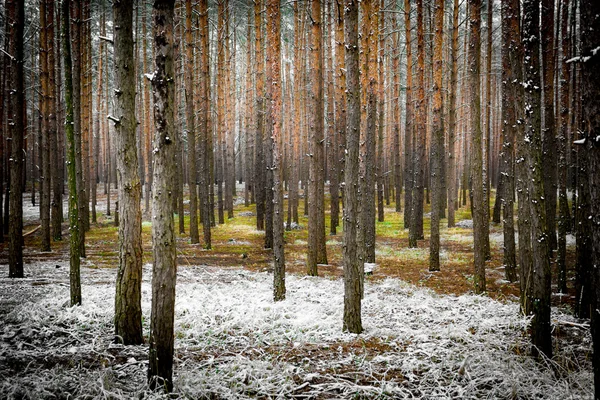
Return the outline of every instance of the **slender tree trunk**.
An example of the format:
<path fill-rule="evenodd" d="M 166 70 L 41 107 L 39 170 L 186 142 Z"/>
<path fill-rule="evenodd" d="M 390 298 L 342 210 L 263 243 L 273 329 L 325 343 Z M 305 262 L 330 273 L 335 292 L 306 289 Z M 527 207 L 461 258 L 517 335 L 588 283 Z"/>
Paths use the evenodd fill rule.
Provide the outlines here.
<path fill-rule="evenodd" d="M 346 108 L 347 112 L 346 129 L 345 173 L 344 206 L 343 210 L 344 232 L 343 260 L 344 264 L 344 301 L 343 330 L 358 334 L 362 332 L 361 307 L 361 270 L 357 256 L 357 198 L 358 192 L 360 123 L 360 102 L 358 28 L 358 0 L 345 0 L 344 5 L 344 36 L 346 49 L 345 56 L 347 89 L 346 94 Z"/>
<path fill-rule="evenodd" d="M 504 258 L 505 276 L 508 281 L 513 282 L 517 280 L 516 265 L 516 256 L 514 226 L 514 162 L 515 132 L 518 128 L 516 109 L 515 103 L 518 93 L 516 89 L 518 84 L 517 77 L 521 75 L 517 72 L 521 67 L 515 48 L 519 46 L 520 35 L 519 22 L 519 7 L 518 0 L 502 0 L 502 19 L 502 123 L 502 149 L 500 154 L 501 162 L 500 184 L 503 188 L 501 196 L 503 207 L 503 230 L 504 246 L 503 250 Z"/>
<path fill-rule="evenodd" d="M 532 293 L 533 297 L 531 331 L 533 345 L 532 354 L 536 356 L 542 353 L 551 359 L 552 353 L 550 312 L 551 282 L 550 278 L 549 247 L 546 225 L 546 213 L 542 172 L 543 167 L 542 158 L 541 112 L 542 106 L 541 98 L 540 65 L 539 53 L 540 47 L 539 15 L 540 7 L 539 2 L 532 0 L 525 0 L 523 7 L 523 18 L 524 69 L 525 73 L 524 81 L 526 105 L 525 124 L 525 141 L 528 147 L 527 162 L 527 174 L 531 204 L 531 237 L 533 261 L 532 284 Z"/>
<path fill-rule="evenodd" d="M 212 245 L 211 228 L 212 212 L 212 205 L 210 197 L 213 184 L 213 177 L 211 172 L 212 156 L 212 129 L 209 116 L 210 112 L 210 86 L 209 41 L 208 0 L 200 0 L 199 5 L 199 29 L 201 58 L 200 67 L 200 80 L 199 84 L 200 94 L 200 103 L 199 126 L 201 141 L 201 171 L 200 178 L 202 213 L 203 233 L 204 247 L 209 250 Z"/>
<path fill-rule="evenodd" d="M 155 130 L 154 139 L 153 197 L 152 208 L 153 222 L 152 226 L 153 252 L 154 259 L 152 281 L 152 299 L 150 329 L 150 338 L 148 378 L 151 389 L 163 388 L 167 392 L 171 392 L 173 387 L 174 315 L 176 275 L 177 271 L 172 192 L 170 188 L 174 179 L 175 168 L 173 164 L 176 148 L 174 141 L 174 116 L 175 107 L 173 51 L 174 43 L 174 2 L 167 0 L 155 0 L 153 11 L 153 29 L 155 61 L 152 83 L 153 89 Z"/>
<path fill-rule="evenodd" d="M 10 179 L 8 236 L 9 234 L 9 278 L 23 278 L 23 201 L 22 196 L 24 188 L 23 184 L 24 154 L 23 150 L 24 142 L 23 132 L 24 126 L 23 104 L 25 100 L 23 63 L 24 59 L 23 43 L 24 23 L 24 3 L 20 1 L 7 0 L 5 4 L 6 26 L 5 30 L 7 37 L 8 46 L 7 51 L 10 56 L 5 55 L 6 65 L 8 69 L 6 84 L 9 90 L 8 107 L 8 135 L 10 146 L 9 173 Z"/>
<path fill-rule="evenodd" d="M 569 116 L 570 100 L 569 95 L 570 73 L 570 65 L 565 62 L 570 57 L 570 38 L 571 32 L 568 32 L 569 8 L 570 0 L 561 0 L 561 33 L 562 61 L 560 65 L 560 130 L 558 148 L 558 179 L 559 195 L 558 199 L 559 205 L 558 234 L 557 246 L 558 284 L 558 288 L 561 293 L 566 294 L 567 290 L 566 240 L 567 231 L 569 230 L 570 222 L 569 208 L 567 196 L 567 186 L 568 170 L 567 157 L 569 149 L 568 139 L 570 135 L 570 123 Z"/>
<path fill-rule="evenodd" d="M 334 23 L 333 16 L 334 12 L 333 1 L 328 1 L 327 14 L 329 31 L 327 50 L 327 65 L 328 75 L 327 90 L 328 152 L 328 169 L 330 185 L 330 205 L 331 209 L 330 216 L 330 235 L 336 235 L 339 224 L 339 189 L 340 165 L 338 160 L 339 154 L 339 132 L 336 128 L 336 121 L 334 116 L 335 98 L 334 66 L 336 62 L 335 48 L 334 43 L 336 25 Z"/>
<path fill-rule="evenodd" d="M 196 138 L 195 115 L 193 97 L 193 92 L 195 87 L 193 70 L 194 66 L 193 50 L 194 44 L 192 40 L 192 0 L 186 0 L 186 29 L 185 33 L 186 45 L 186 61 L 185 72 L 186 88 L 185 92 L 186 100 L 186 120 L 188 143 L 188 148 L 187 152 L 188 160 L 188 181 L 190 200 L 189 211 L 190 209 L 190 240 L 192 244 L 199 243 L 198 218 L 197 214 L 198 206 L 197 200 L 196 151 Z"/>
<path fill-rule="evenodd" d="M 483 165 L 481 117 L 480 75 L 481 41 L 481 0 L 469 0 L 469 83 L 472 90 L 470 102 L 471 106 L 471 117 L 472 147 L 471 174 L 473 198 L 472 208 L 473 212 L 474 252 L 474 265 L 475 269 L 474 280 L 474 290 L 477 295 L 486 292 L 485 267 L 485 220 L 483 180 Z"/>
<path fill-rule="evenodd" d="M 392 101 L 391 111 L 392 115 L 393 151 L 394 171 L 394 180 L 395 208 L 396 212 L 401 212 L 401 200 L 403 186 L 402 177 L 402 167 L 400 153 L 401 143 L 400 132 L 400 71 L 399 67 L 400 61 L 400 32 L 398 22 L 401 14 L 395 14 L 392 18 L 392 29 L 395 33 L 393 35 L 393 42 L 392 46 L 393 50 L 392 72 L 393 76 L 392 80 L 393 84 Z M 396 9 L 400 1 L 396 0 Z"/>
<path fill-rule="evenodd" d="M 114 34 L 115 73 L 115 106 L 115 116 L 108 117 L 115 123 L 115 134 L 118 187 L 118 202 L 120 209 L 119 240 L 119 267 L 117 275 L 115 303 L 115 334 L 118 341 L 128 345 L 143 343 L 141 298 L 142 263 L 141 214 L 141 183 L 139 175 L 136 135 L 137 122 L 135 116 L 135 72 L 133 68 L 134 62 L 133 21 L 133 0 L 123 0 L 113 3 L 113 21 L 116 27 Z"/>
<path fill-rule="evenodd" d="M 282 184 L 283 170 L 281 160 L 283 142 L 281 136 L 282 132 L 281 128 L 282 118 L 281 106 L 282 102 L 282 90 L 280 74 L 281 60 L 280 22 L 281 18 L 279 0 L 267 0 L 267 46 L 268 74 L 270 79 L 266 79 L 270 88 L 272 128 L 273 148 L 273 203 L 273 245 L 274 267 L 274 301 L 284 300 L 286 291 L 285 284 L 285 266 L 283 236 L 283 193 Z"/>
<path fill-rule="evenodd" d="M 404 152 L 404 184 L 405 188 L 404 229 L 410 228 L 412 217 L 412 203 L 414 184 L 414 173 L 412 160 L 414 151 L 413 146 L 414 129 L 413 122 L 413 82 L 412 84 L 413 72 L 412 42 L 410 13 L 411 14 L 411 0 L 404 0 L 404 15 L 405 27 L 406 49 L 406 100 L 405 123 Z"/>
<path fill-rule="evenodd" d="M 75 95 L 73 81 L 74 69 L 72 63 L 72 54 L 70 32 L 70 13 L 71 5 L 70 0 L 63 0 L 62 7 L 62 18 L 63 22 L 62 33 L 65 79 L 65 125 L 67 148 L 68 187 L 69 193 L 69 221 L 70 243 L 70 299 L 71 306 L 80 305 L 82 301 L 81 290 L 80 267 L 80 258 L 81 242 L 79 237 L 81 226 L 79 218 L 79 207 L 76 174 L 76 154 L 75 131 L 73 98 Z"/>
<path fill-rule="evenodd" d="M 321 11 L 320 0 L 311 0 L 311 33 L 310 62 L 311 78 L 310 93 L 313 105 L 311 114 L 310 155 L 309 188 L 308 250 L 307 259 L 307 274 L 314 276 L 318 274 L 317 264 L 327 264 L 325 245 L 324 200 L 324 140 L 323 73 Z"/>
<path fill-rule="evenodd" d="M 40 110 L 41 118 L 41 130 L 40 157 L 41 161 L 40 188 L 40 199 L 41 239 L 41 251 L 51 251 L 50 240 L 50 216 L 51 178 L 50 155 L 50 139 L 51 135 L 49 121 L 51 111 L 50 104 L 50 88 L 48 58 L 49 54 L 48 43 L 52 41 L 48 37 L 47 4 L 46 0 L 40 3 L 40 29 L 39 33 L 40 41 L 40 78 L 41 88 L 40 99 L 41 106 Z"/>
<path fill-rule="evenodd" d="M 440 271 L 440 261 L 439 257 L 440 247 L 440 228 L 443 194 L 443 171 L 444 135 L 442 101 L 442 86 L 443 56 L 442 52 L 443 42 L 444 18 L 444 0 L 436 0 L 434 7 L 434 26 L 435 32 L 433 56 L 433 73 L 434 77 L 433 88 L 433 126 L 431 132 L 431 147 L 430 154 L 431 162 L 430 175 L 432 192 L 431 213 L 431 225 L 430 248 L 429 271 Z"/>
<path fill-rule="evenodd" d="M 256 210 L 257 220 L 257 230 L 265 230 L 265 183 L 266 167 L 263 150 L 264 109 L 264 55 L 263 51 L 262 12 L 262 0 L 256 0 L 254 4 L 254 14 L 256 65 L 256 128 L 254 145 L 255 145 L 255 175 L 254 179 L 255 185 Z"/>
<path fill-rule="evenodd" d="M 458 45 L 459 23 L 459 4 L 458 0 L 453 0 L 452 35 L 450 49 L 450 87 L 449 100 L 448 123 L 448 170 L 447 168 L 448 178 L 447 196 L 448 204 L 448 215 L 447 219 L 448 227 L 455 227 L 455 211 L 457 207 L 457 185 L 456 162 L 456 119 L 458 111 L 456 104 L 457 81 L 458 75 Z"/>
<path fill-rule="evenodd" d="M 384 186 L 387 187 L 385 183 L 384 140 L 384 117 L 386 104 L 385 103 L 384 81 L 385 79 L 385 65 L 384 61 L 385 57 L 385 16 L 382 14 L 379 18 L 378 34 L 379 38 L 378 70 L 377 95 L 378 108 L 377 129 L 377 149 L 376 172 L 377 212 L 377 221 L 384 222 Z M 385 9 L 385 1 L 381 0 L 379 9 Z M 374 253 L 375 247 L 373 241 L 373 257 L 371 262 L 374 262 Z M 373 225 L 373 236 L 375 236 L 374 223 Z"/>

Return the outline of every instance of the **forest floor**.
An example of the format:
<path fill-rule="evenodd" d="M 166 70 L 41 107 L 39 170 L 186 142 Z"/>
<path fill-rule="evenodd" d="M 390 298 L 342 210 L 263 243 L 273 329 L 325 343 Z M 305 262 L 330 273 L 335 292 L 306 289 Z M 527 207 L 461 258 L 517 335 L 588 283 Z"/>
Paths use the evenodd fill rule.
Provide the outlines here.
<path fill-rule="evenodd" d="M 544 398 L 592 398 L 593 392 L 589 322 L 575 319 L 570 311 L 574 296 L 553 295 L 554 358 L 535 362 L 529 355 L 528 319 L 519 314 L 518 285 L 504 281 L 501 226 L 490 225 L 491 258 L 486 267 L 488 293 L 483 296 L 472 295 L 472 232 L 469 209 L 461 208 L 457 214 L 458 228 L 448 228 L 442 220 L 441 272 L 428 272 L 428 240 L 420 241 L 418 249 L 408 249 L 407 231 L 403 229 L 402 214 L 394 212 L 393 204 L 386 207 L 385 222 L 377 222 L 376 269 L 366 280 L 363 307 L 363 335 L 342 334 L 343 288 L 341 258 L 342 232 L 327 237 L 328 265 L 319 266 L 319 277 L 305 277 L 307 219 L 301 216 L 298 228 L 286 231 L 287 300 L 275 304 L 272 300 L 272 264 L 269 250 L 263 249 L 264 234 L 255 228 L 254 208 L 236 204 L 234 217 L 213 229 L 213 250 L 189 243 L 189 215 L 185 216 L 186 233 L 178 235 L 178 268 L 174 380 L 176 393 L 187 398 Z M 114 344 L 112 319 L 119 237 L 111 216 L 106 215 L 106 195 L 98 203 L 98 221 L 87 234 L 87 258 L 82 261 L 83 306 L 69 308 L 68 240 L 53 244 L 52 252 L 39 252 L 39 231 L 25 237 L 25 279 L 8 280 L 7 246 L 0 247 L 0 345 L 0 398 L 103 398 L 162 397 L 149 392 L 146 385 L 147 345 L 126 347 Z M 142 296 L 144 334 L 147 340 L 150 312 L 151 252 L 150 221 L 143 217 L 144 265 Z M 26 198 L 25 233 L 38 227 L 37 211 Z M 426 213 L 424 232 L 427 239 L 430 221 Z M 572 264 L 573 239 L 568 242 Z"/>

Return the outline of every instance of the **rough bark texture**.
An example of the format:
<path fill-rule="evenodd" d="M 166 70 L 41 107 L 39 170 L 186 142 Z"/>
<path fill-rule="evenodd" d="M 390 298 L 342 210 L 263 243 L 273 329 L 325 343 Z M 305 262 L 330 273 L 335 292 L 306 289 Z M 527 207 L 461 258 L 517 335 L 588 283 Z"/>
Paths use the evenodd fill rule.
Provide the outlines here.
<path fill-rule="evenodd" d="M 47 18 L 46 17 L 47 26 L 48 48 L 49 90 L 49 114 L 50 154 L 52 189 L 51 213 L 52 238 L 56 241 L 62 240 L 62 232 L 61 228 L 63 215 L 62 214 L 62 189 L 63 177 L 60 173 L 63 159 L 62 158 L 63 148 L 58 145 L 59 139 L 58 120 L 58 98 L 56 82 L 56 55 L 55 49 L 59 45 L 54 43 L 55 39 L 55 32 L 56 24 L 54 0 L 46 0 L 47 4 L 46 8 Z"/>
<path fill-rule="evenodd" d="M 472 138 L 471 161 L 471 175 L 473 199 L 472 209 L 473 217 L 474 249 L 474 290 L 477 295 L 486 291 L 485 270 L 485 219 L 483 181 L 483 167 L 481 113 L 480 83 L 481 31 L 481 0 L 469 0 L 469 84 L 472 90 L 470 99 L 471 109 L 471 134 Z"/>
<path fill-rule="evenodd" d="M 317 264 L 327 264 L 325 246 L 324 186 L 324 138 L 323 71 L 322 46 L 321 7 L 320 0 L 311 0 L 311 20 L 310 75 L 311 79 L 310 94 L 312 101 L 313 109 L 311 113 L 310 131 L 309 199 L 308 240 L 307 265 L 307 273 L 314 276 L 318 275 Z"/>
<path fill-rule="evenodd" d="M 443 56 L 442 52 L 443 40 L 444 16 L 444 0 L 436 0 L 434 14 L 434 27 L 435 31 L 433 55 L 433 126 L 431 131 L 430 172 L 432 198 L 431 205 L 431 227 L 429 271 L 440 271 L 440 261 L 439 257 L 440 247 L 440 224 L 442 208 L 444 207 L 442 203 L 443 195 L 443 169 L 444 135 L 442 101 L 442 86 Z"/>
<path fill-rule="evenodd" d="M 193 244 L 199 243 L 198 219 L 197 182 L 196 149 L 196 132 L 194 103 L 193 99 L 195 86 L 194 79 L 194 60 L 193 53 L 194 44 L 192 38 L 192 0 L 186 0 L 186 22 L 185 41 L 186 46 L 185 75 L 186 117 L 186 121 L 188 145 L 187 149 L 188 169 L 188 181 L 190 202 L 189 206 L 190 220 L 190 242 Z"/>
<path fill-rule="evenodd" d="M 70 23 L 70 0 L 64 0 L 62 6 L 63 25 L 62 30 L 63 51 L 65 75 L 65 124 L 68 180 L 69 204 L 70 260 L 70 300 L 72 306 L 81 304 L 80 255 L 81 244 L 80 239 L 80 225 L 78 215 L 79 208 L 76 175 L 76 165 L 75 160 L 76 156 L 75 133 L 73 98 L 74 94 L 73 79 L 73 72 L 71 56 L 71 42 L 69 29 Z"/>
<path fill-rule="evenodd" d="M 343 211 L 344 229 L 343 259 L 344 265 L 344 301 L 343 330 L 353 333 L 361 333 L 363 329 L 361 317 L 361 269 L 356 255 L 357 251 L 356 235 L 357 231 L 357 202 L 359 163 L 360 111 L 359 62 L 358 35 L 358 2 L 354 0 L 346 0 L 344 4 L 344 24 L 346 79 L 347 84 L 346 101 L 347 118 L 346 123 L 346 139 L 344 205 Z"/>
<path fill-rule="evenodd" d="M 570 38 L 571 34 L 568 30 L 569 10 L 570 0 L 562 0 L 561 7 L 561 33 L 562 61 L 560 65 L 560 132 L 558 138 L 558 188 L 559 192 L 558 196 L 559 208 L 557 250 L 558 284 L 558 288 L 561 293 L 567 293 L 566 237 L 570 224 L 570 217 L 569 206 L 567 196 L 567 185 L 568 169 L 567 158 L 570 147 L 568 143 L 568 139 L 570 135 L 570 125 L 569 114 L 570 100 L 569 96 L 570 74 L 570 70 L 571 66 L 565 62 L 570 56 Z"/>
<path fill-rule="evenodd" d="M 209 40 L 208 0 L 201 0 L 199 3 L 199 29 L 201 58 L 200 69 L 200 80 L 199 84 L 200 94 L 200 103 L 199 126 L 201 141 L 201 171 L 200 178 L 202 213 L 203 233 L 204 247 L 209 250 L 212 245 L 211 228 L 212 214 L 213 216 L 211 197 L 213 184 L 212 167 L 212 129 L 210 123 L 210 85 Z"/>
<path fill-rule="evenodd" d="M 24 59 L 23 44 L 24 20 L 24 2 L 17 0 L 7 0 L 5 4 L 6 18 L 6 32 L 8 39 L 7 53 L 11 56 L 5 55 L 6 64 L 8 68 L 6 84 L 8 91 L 8 134 L 10 146 L 9 173 L 10 179 L 9 188 L 9 221 L 8 225 L 9 245 L 9 278 L 23 278 L 23 200 L 22 196 L 23 190 L 23 182 L 24 154 L 23 150 L 24 142 L 23 132 L 24 126 L 24 109 L 23 105 L 25 100 L 23 63 Z"/>
<path fill-rule="evenodd" d="M 414 134 L 413 119 L 412 78 L 413 60 L 412 55 L 411 22 L 410 18 L 411 8 L 411 4 L 410 0 L 404 0 L 404 14 L 406 46 L 406 100 L 405 123 L 404 152 L 404 188 L 405 192 L 404 217 L 404 229 L 409 228 L 412 220 L 412 204 L 414 181 L 414 175 L 412 157 L 413 159 L 413 140 Z"/>
<path fill-rule="evenodd" d="M 254 23 L 255 30 L 256 72 L 256 105 L 255 109 L 256 115 L 255 150 L 255 175 L 254 179 L 255 185 L 256 212 L 257 218 L 257 230 L 265 230 L 265 184 L 266 166 L 264 158 L 263 146 L 264 112 L 264 59 L 263 44 L 262 21 L 263 17 L 262 10 L 262 0 L 256 0 L 254 6 L 254 14 L 255 18 Z"/>
<path fill-rule="evenodd" d="M 423 216 L 424 188 L 426 144 L 426 115 L 427 107 L 425 93 L 425 53 L 423 11 L 423 0 L 417 0 L 417 89 L 417 93 L 415 115 L 415 137 L 414 150 L 412 156 L 414 183 L 411 207 L 411 221 L 409 229 L 409 247 L 417 247 L 417 239 L 423 239 Z"/>
<path fill-rule="evenodd" d="M 450 54 L 450 88 L 449 99 L 448 122 L 448 167 L 447 171 L 448 177 L 447 193 L 448 207 L 447 222 L 449 227 L 455 227 L 455 211 L 457 207 L 457 186 L 456 163 L 456 127 L 457 113 L 456 98 L 458 71 L 458 44 L 459 22 L 459 4 L 458 0 L 453 0 L 452 32 Z"/>
<path fill-rule="evenodd" d="M 555 69 L 554 16 L 555 0 L 541 0 L 541 7 L 542 12 L 541 31 L 542 60 L 543 70 L 543 116 L 542 147 L 544 162 L 543 175 L 544 195 L 546 210 L 546 224 L 545 229 L 551 251 L 557 248 L 556 225 L 557 191 L 557 149 L 556 126 L 554 104 Z"/>
<path fill-rule="evenodd" d="M 592 2 L 581 9 L 582 56 L 590 58 L 582 65 L 581 74 L 581 82 L 583 105 L 582 112 L 583 130 L 586 134 L 586 142 L 585 149 L 587 153 L 587 161 L 589 166 L 588 183 L 590 189 L 591 205 L 590 215 L 592 220 L 592 254 L 593 261 L 592 282 L 594 289 L 592 296 L 591 329 L 594 352 L 593 357 L 594 382 L 595 386 L 595 399 L 600 399 L 600 312 L 599 308 L 600 300 L 600 258 L 600 109 L 600 77 L 598 73 L 600 66 L 600 54 L 597 47 L 600 42 L 600 3 Z"/>
<path fill-rule="evenodd" d="M 112 117 L 115 123 L 115 138 L 120 220 L 119 229 L 119 262 L 116 285 L 115 308 L 115 334 L 118 341 L 127 345 L 143 343 L 141 298 L 142 263 L 141 214 L 141 183 L 138 173 L 138 161 L 136 137 L 135 94 L 134 46 L 132 25 L 134 0 L 121 0 L 113 4 L 115 71 L 115 116 Z"/>
<path fill-rule="evenodd" d="M 400 212 L 403 186 L 402 177 L 401 151 L 400 122 L 400 71 L 399 67 L 400 61 L 400 35 L 399 26 L 400 14 L 395 14 L 392 18 L 392 29 L 395 33 L 393 35 L 393 59 L 392 64 L 393 76 L 392 80 L 393 88 L 391 113 L 392 111 L 392 123 L 394 163 L 393 167 L 395 203 L 395 208 L 396 212 Z"/>
<path fill-rule="evenodd" d="M 153 89 L 155 130 L 154 139 L 154 156 L 152 218 L 153 258 L 152 296 L 148 379 L 152 389 L 161 387 L 168 392 L 172 391 L 173 384 L 172 379 L 173 367 L 175 290 L 177 266 L 176 261 L 176 246 L 174 229 L 173 202 L 171 190 L 174 172 L 173 160 L 175 156 L 174 129 L 174 80 L 173 49 L 174 35 L 173 30 L 174 2 L 167 0 L 155 0 L 153 11 L 153 29 L 155 60 L 154 66 Z"/>
<path fill-rule="evenodd" d="M 502 199 L 503 209 L 503 230 L 504 246 L 503 250 L 504 258 L 505 276 L 508 281 L 513 282 L 517 280 L 516 267 L 516 256 L 514 226 L 514 156 L 515 132 L 518 128 L 515 104 L 515 98 L 517 94 L 517 70 L 521 68 L 515 48 L 519 46 L 519 7 L 518 0 L 503 0 L 501 9 L 502 19 L 502 135 L 503 142 L 500 157 L 501 161 L 500 174 L 500 183 L 503 187 Z"/>
<path fill-rule="evenodd" d="M 40 176 L 40 209 L 41 231 L 41 251 L 51 251 L 50 218 L 51 177 L 50 160 L 50 147 L 49 143 L 51 134 L 49 125 L 50 103 L 50 88 L 48 58 L 49 54 L 48 47 L 48 43 L 54 41 L 48 38 L 47 5 L 45 0 L 40 2 L 40 29 L 39 33 L 40 43 L 40 52 L 39 56 L 41 89 L 40 98 L 41 107 L 40 111 L 41 117 L 41 130 L 40 157 L 41 161 Z"/>
<path fill-rule="evenodd" d="M 285 284 L 285 269 L 283 228 L 284 230 L 283 193 L 282 142 L 282 113 L 281 109 L 282 101 L 282 88 L 280 75 L 281 59 L 280 25 L 281 23 L 280 0 L 268 0 L 267 5 L 267 33 L 268 65 L 270 79 L 268 83 L 271 88 L 271 116 L 272 120 L 273 158 L 273 234 L 274 278 L 274 301 L 284 300 L 286 291 Z"/>
<path fill-rule="evenodd" d="M 540 7 L 537 0 L 526 0 L 523 5 L 523 31 L 524 61 L 525 113 L 525 141 L 528 147 L 527 161 L 527 175 L 529 188 L 531 209 L 531 237 L 533 261 L 533 271 L 532 275 L 533 293 L 531 332 L 533 345 L 532 350 L 533 356 L 542 353 L 551 358 L 552 354 L 550 308 L 551 287 L 548 239 L 546 228 L 546 212 L 544 194 L 542 153 L 541 115 L 542 109 L 541 94 L 540 63 L 539 52 L 540 48 L 539 15 Z"/>

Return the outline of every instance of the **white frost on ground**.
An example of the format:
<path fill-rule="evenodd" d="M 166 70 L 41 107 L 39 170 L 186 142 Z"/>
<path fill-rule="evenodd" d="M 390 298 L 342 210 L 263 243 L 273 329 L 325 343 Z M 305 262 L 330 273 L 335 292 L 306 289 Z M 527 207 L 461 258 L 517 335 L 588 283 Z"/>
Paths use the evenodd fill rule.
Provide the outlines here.
<path fill-rule="evenodd" d="M 593 393 L 591 367 L 587 361 L 567 368 L 558 363 L 536 363 L 528 355 L 527 319 L 520 316 L 517 303 L 503 303 L 481 296 L 443 296 L 392 278 L 376 283 L 366 281 L 363 305 L 364 333 L 358 336 L 341 332 L 343 305 L 343 281 L 339 279 L 287 276 L 287 300 L 277 303 L 272 302 L 272 275 L 242 270 L 198 266 L 179 267 L 176 312 L 175 391 L 187 398 L 292 398 L 455 398 L 468 399 L 491 398 L 535 398 L 562 399 L 591 397 Z M 143 394 L 148 398 L 162 398 L 160 394 L 149 393 L 146 386 L 147 346 L 124 347 L 112 343 L 112 322 L 115 270 L 82 268 L 83 306 L 69 308 L 68 270 L 47 263 L 26 266 L 27 278 L 18 281 L 0 278 L 0 398 L 66 398 L 66 392 L 78 398 L 133 398 Z M 144 330 L 147 335 L 150 310 L 150 265 L 144 267 L 143 295 Z M 559 357 L 567 358 L 580 349 L 558 346 Z M 580 330 L 585 339 L 578 346 L 590 346 L 588 330 Z M 0 276 L 7 276 L 7 266 L 0 266 Z M 554 319 L 566 320 L 570 317 L 555 314 Z"/>

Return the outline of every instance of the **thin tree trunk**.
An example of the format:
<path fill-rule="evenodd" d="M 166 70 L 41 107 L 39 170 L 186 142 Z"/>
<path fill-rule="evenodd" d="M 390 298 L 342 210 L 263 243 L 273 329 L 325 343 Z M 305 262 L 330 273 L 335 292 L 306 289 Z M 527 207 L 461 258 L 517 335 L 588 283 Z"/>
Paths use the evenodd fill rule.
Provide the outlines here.
<path fill-rule="evenodd" d="M 412 203 L 414 183 L 414 173 L 412 160 L 414 151 L 413 146 L 414 127 L 413 124 L 413 101 L 412 97 L 413 83 L 412 84 L 413 72 L 412 43 L 411 34 L 411 21 L 410 17 L 411 11 L 411 4 L 410 0 L 404 0 L 404 13 L 406 46 L 406 100 L 405 123 L 404 152 L 404 183 L 405 189 L 404 228 L 410 228 L 412 217 Z"/>
<path fill-rule="evenodd" d="M 458 44 L 459 22 L 459 4 L 458 0 L 453 0 L 452 35 L 450 49 L 450 87 L 449 100 L 448 123 L 448 185 L 447 189 L 448 211 L 447 222 L 449 227 L 455 227 L 455 211 L 457 207 L 457 190 L 456 157 L 456 119 L 458 111 L 456 104 L 457 83 L 458 71 Z"/>
<path fill-rule="evenodd" d="M 45 0 L 40 2 L 40 29 L 39 33 L 40 41 L 40 52 L 39 57 L 40 61 L 41 103 L 41 131 L 40 156 L 41 161 L 40 188 L 40 208 L 41 230 L 41 251 L 51 251 L 50 218 L 51 176 L 50 153 L 50 140 L 52 133 L 50 129 L 50 115 L 51 111 L 50 102 L 50 92 L 49 69 L 48 58 L 50 54 L 48 44 L 53 41 L 47 36 L 51 31 L 48 27 L 50 21 L 47 20 L 47 3 Z"/>
<path fill-rule="evenodd" d="M 265 183 L 266 167 L 263 150 L 264 134 L 263 136 L 264 122 L 264 55 L 263 51 L 262 12 L 262 0 L 256 0 L 254 4 L 255 49 L 256 57 L 256 105 L 255 109 L 256 113 L 256 128 L 254 145 L 255 147 L 255 175 L 254 179 L 255 185 L 256 210 L 257 220 L 257 230 L 265 230 Z"/>

